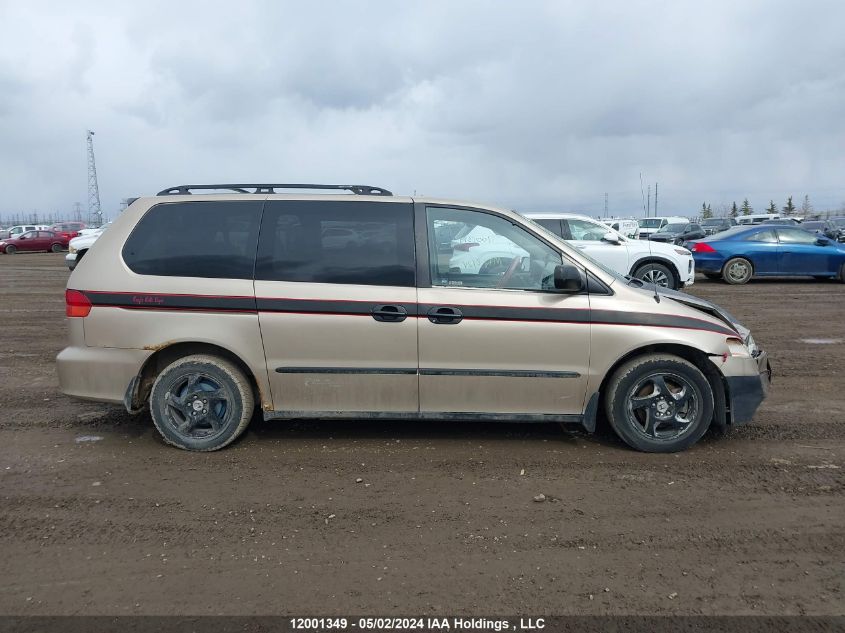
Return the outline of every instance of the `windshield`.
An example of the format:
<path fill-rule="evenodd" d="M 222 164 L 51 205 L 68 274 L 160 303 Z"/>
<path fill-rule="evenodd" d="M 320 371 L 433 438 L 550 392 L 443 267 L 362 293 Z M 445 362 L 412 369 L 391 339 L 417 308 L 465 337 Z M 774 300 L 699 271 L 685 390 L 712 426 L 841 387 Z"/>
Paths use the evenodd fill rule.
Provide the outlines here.
<path fill-rule="evenodd" d="M 831 221 L 834 225 L 838 227 L 845 228 L 845 218 L 836 218 L 831 220 Z"/>
<path fill-rule="evenodd" d="M 718 218 L 707 219 L 703 220 L 702 225 L 705 226 L 715 226 L 724 224 L 726 221 L 722 219 Z"/>
<path fill-rule="evenodd" d="M 683 232 L 686 226 L 685 224 L 677 223 L 673 224 L 669 224 L 662 229 L 663 231 L 668 232 Z"/>
<path fill-rule="evenodd" d="M 642 219 L 638 221 L 641 228 L 659 228 L 663 220 L 658 218 L 648 218 L 646 219 Z"/>

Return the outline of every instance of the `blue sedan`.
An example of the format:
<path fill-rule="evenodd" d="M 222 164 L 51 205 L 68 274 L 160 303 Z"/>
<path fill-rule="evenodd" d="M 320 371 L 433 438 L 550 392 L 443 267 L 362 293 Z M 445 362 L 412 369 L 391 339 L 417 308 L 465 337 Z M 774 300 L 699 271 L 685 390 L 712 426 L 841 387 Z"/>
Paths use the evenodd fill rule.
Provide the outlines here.
<path fill-rule="evenodd" d="M 737 227 L 688 244 L 695 261 L 696 269 L 712 279 L 723 278 L 728 284 L 746 284 L 753 276 L 811 276 L 819 279 L 834 278 L 845 283 L 845 245 L 841 245 L 832 240 L 790 226 L 772 225 L 758 225 L 751 227 Z"/>

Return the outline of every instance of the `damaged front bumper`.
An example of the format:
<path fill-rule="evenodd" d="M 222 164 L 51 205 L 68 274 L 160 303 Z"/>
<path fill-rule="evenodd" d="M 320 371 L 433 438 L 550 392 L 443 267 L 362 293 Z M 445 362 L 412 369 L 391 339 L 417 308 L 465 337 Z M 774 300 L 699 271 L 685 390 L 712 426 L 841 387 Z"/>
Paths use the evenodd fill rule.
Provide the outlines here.
<path fill-rule="evenodd" d="M 756 361 L 757 375 L 725 376 L 726 380 L 730 410 L 730 420 L 732 424 L 743 424 L 749 422 L 767 395 L 772 381 L 772 372 L 767 352 L 761 351 L 752 359 Z"/>

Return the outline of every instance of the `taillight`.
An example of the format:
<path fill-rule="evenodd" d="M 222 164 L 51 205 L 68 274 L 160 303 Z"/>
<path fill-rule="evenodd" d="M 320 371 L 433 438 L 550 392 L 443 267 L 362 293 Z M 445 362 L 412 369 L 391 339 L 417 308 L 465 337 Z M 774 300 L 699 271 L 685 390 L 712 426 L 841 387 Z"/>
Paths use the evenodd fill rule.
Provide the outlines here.
<path fill-rule="evenodd" d="M 712 253 L 717 251 L 708 244 L 704 242 L 696 242 L 693 246 L 692 251 L 698 253 Z"/>
<path fill-rule="evenodd" d="M 75 290 L 66 290 L 66 317 L 86 317 L 89 315 L 92 305 L 89 299 L 82 292 Z"/>
<path fill-rule="evenodd" d="M 479 243 L 461 243 L 454 245 L 453 250 L 460 251 L 468 251 L 472 248 L 479 246 Z"/>

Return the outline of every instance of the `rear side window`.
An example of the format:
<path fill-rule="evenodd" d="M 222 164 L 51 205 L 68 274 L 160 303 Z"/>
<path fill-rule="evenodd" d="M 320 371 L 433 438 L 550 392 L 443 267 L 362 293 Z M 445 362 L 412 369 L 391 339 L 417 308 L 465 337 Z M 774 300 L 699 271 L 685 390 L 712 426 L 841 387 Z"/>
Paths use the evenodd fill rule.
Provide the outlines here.
<path fill-rule="evenodd" d="M 123 247 L 123 260 L 133 272 L 144 275 L 244 279 L 252 278 L 263 201 L 198 201 L 190 202 L 162 203 L 151 208 L 136 225 Z"/>
<path fill-rule="evenodd" d="M 413 208 L 410 204 L 383 202 L 306 200 L 302 201 L 270 201 L 265 208 L 256 267 L 256 280 L 414 287 L 415 283 Z"/>
<path fill-rule="evenodd" d="M 749 235 L 744 238 L 745 241 L 753 241 L 760 242 L 775 243 L 778 241 L 774 231 L 772 230 L 766 230 L 753 233 Z"/>

